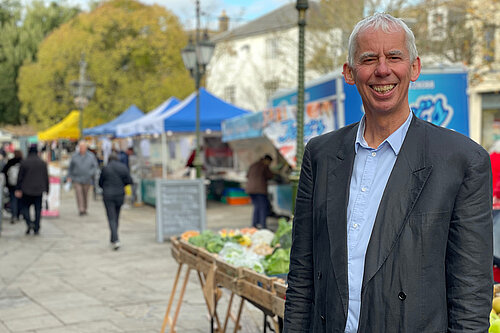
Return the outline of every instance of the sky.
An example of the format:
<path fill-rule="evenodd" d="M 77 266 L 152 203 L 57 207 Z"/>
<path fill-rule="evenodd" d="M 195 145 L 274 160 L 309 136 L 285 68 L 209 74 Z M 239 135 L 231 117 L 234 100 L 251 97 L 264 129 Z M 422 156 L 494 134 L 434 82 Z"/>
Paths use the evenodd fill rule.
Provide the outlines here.
<path fill-rule="evenodd" d="M 201 13 L 200 22 L 201 28 L 217 28 L 217 19 L 224 9 L 230 19 L 230 29 L 238 25 L 243 24 L 272 11 L 287 3 L 297 2 L 293 0 L 200 0 Z M 179 17 L 186 29 L 192 29 L 195 27 L 196 5 L 196 0 L 138 0 L 146 4 L 158 4 L 170 10 Z M 77 5 L 84 10 L 88 10 L 87 0 L 54 0 L 64 2 L 71 5 Z M 22 0 L 23 3 L 27 4 L 33 0 Z M 45 0 L 47 3 L 51 0 Z"/>

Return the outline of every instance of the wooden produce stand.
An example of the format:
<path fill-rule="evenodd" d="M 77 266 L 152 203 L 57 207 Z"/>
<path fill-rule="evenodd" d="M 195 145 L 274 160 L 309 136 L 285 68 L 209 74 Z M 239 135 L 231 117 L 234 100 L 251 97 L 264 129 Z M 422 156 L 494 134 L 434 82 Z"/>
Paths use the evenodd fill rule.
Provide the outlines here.
<path fill-rule="evenodd" d="M 177 237 L 171 237 L 171 252 L 173 257 L 179 264 L 160 333 L 164 333 L 167 326 L 169 327 L 169 332 L 173 333 L 177 332 L 175 328 L 178 318 L 184 295 L 191 271 L 193 270 L 197 272 L 209 314 L 211 318 L 213 331 L 219 333 L 226 333 L 229 320 L 234 321 L 234 333 L 236 333 L 241 329 L 240 322 L 243 306 L 246 300 L 261 310 L 264 314 L 264 332 L 266 332 L 267 321 L 266 316 L 273 318 L 274 332 L 281 332 L 284 309 L 286 287 L 281 279 L 266 276 L 246 268 L 238 267 L 226 263 L 204 249 L 193 245 Z M 230 296 L 227 309 L 221 321 L 217 311 L 217 304 L 222 296 L 222 287 L 230 291 Z M 173 306 L 178 284 L 181 279 L 183 265 L 187 267 L 178 297 L 173 316 L 170 314 Z M 240 296 L 240 303 L 236 314 L 231 313 L 231 307 L 235 296 Z"/>

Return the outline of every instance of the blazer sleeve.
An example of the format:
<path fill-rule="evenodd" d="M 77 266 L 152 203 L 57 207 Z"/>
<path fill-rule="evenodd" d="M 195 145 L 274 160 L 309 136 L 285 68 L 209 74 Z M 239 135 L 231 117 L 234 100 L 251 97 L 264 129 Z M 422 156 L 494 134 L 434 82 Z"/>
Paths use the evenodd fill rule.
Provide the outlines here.
<path fill-rule="evenodd" d="M 446 278 L 448 313 L 448 332 L 452 333 L 465 332 L 488 332 L 493 287 L 492 268 L 493 264 L 492 215 L 492 189 L 491 166 L 488 154 L 482 149 L 476 151 L 467 168 L 460 188 L 456 197 L 451 220 L 447 244 L 446 263 Z"/>
<path fill-rule="evenodd" d="M 290 260 L 290 267 L 288 275 L 288 287 L 286 295 L 283 333 L 296 332 L 309 332 L 311 324 L 312 303 L 314 294 L 313 275 L 313 232 L 312 228 L 313 218 L 313 196 L 314 180 L 311 160 L 310 145 L 308 144 L 305 149 L 297 193 L 292 235 L 292 244 Z"/>

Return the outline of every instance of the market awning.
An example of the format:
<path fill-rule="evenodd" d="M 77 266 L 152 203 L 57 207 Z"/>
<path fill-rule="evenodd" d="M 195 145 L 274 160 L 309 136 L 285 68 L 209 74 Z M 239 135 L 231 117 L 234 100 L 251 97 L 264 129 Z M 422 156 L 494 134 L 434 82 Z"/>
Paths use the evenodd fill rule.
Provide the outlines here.
<path fill-rule="evenodd" d="M 181 102 L 176 97 L 170 97 L 156 108 L 150 111 L 142 117 L 127 123 L 119 124 L 116 128 L 116 137 L 126 137 L 143 134 L 149 134 L 145 126 L 149 123 L 153 122 L 154 124 L 156 118 L 160 116 L 168 110 Z"/>
<path fill-rule="evenodd" d="M 74 110 L 69 113 L 65 118 L 55 125 L 49 128 L 44 131 L 38 132 L 38 139 L 42 141 L 47 141 L 61 139 L 77 139 L 80 137 L 79 122 L 79 111 Z"/>
<path fill-rule="evenodd" d="M 134 105 L 132 105 L 128 108 L 121 114 L 116 118 L 109 122 L 95 127 L 84 129 L 83 132 L 85 136 L 110 135 L 116 136 L 116 127 L 120 124 L 127 123 L 131 121 L 135 120 L 145 115 L 141 110 Z"/>

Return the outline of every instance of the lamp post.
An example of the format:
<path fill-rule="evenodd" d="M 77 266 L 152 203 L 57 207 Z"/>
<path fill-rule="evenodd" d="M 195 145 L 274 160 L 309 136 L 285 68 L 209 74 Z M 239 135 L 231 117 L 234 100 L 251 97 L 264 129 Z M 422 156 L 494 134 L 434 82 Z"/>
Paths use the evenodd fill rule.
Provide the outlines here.
<path fill-rule="evenodd" d="M 297 105 L 296 126 L 297 130 L 296 139 L 296 165 L 290 177 L 293 187 L 293 207 L 295 210 L 295 201 L 297 193 L 298 183 L 301 169 L 304 147 L 304 80 L 305 36 L 306 16 L 306 12 L 308 8 L 308 0 L 297 0 L 296 4 L 296 8 L 298 11 L 298 25 L 299 29 L 298 52 L 298 78 L 297 101 Z"/>
<path fill-rule="evenodd" d="M 201 178 L 200 136 L 200 95 L 199 91 L 201 78 L 205 73 L 206 68 L 213 54 L 215 44 L 209 41 L 208 34 L 204 34 L 203 39 L 200 39 L 200 33 L 199 29 L 200 21 L 200 9 L 199 0 L 196 0 L 196 21 L 195 44 L 190 37 L 188 44 L 181 52 L 182 58 L 185 66 L 190 72 L 195 81 L 196 97 L 196 150 L 193 165 L 195 165 L 197 178 Z"/>
<path fill-rule="evenodd" d="M 74 80 L 70 82 L 70 86 L 72 93 L 74 97 L 74 102 L 79 110 L 79 129 L 80 133 L 79 138 L 83 138 L 83 109 L 87 106 L 89 101 L 92 97 L 95 91 L 95 85 L 92 81 L 86 80 L 85 75 L 87 64 L 84 58 L 86 56 L 82 53 L 80 62 L 79 63 L 80 67 L 79 72 L 79 81 Z"/>

